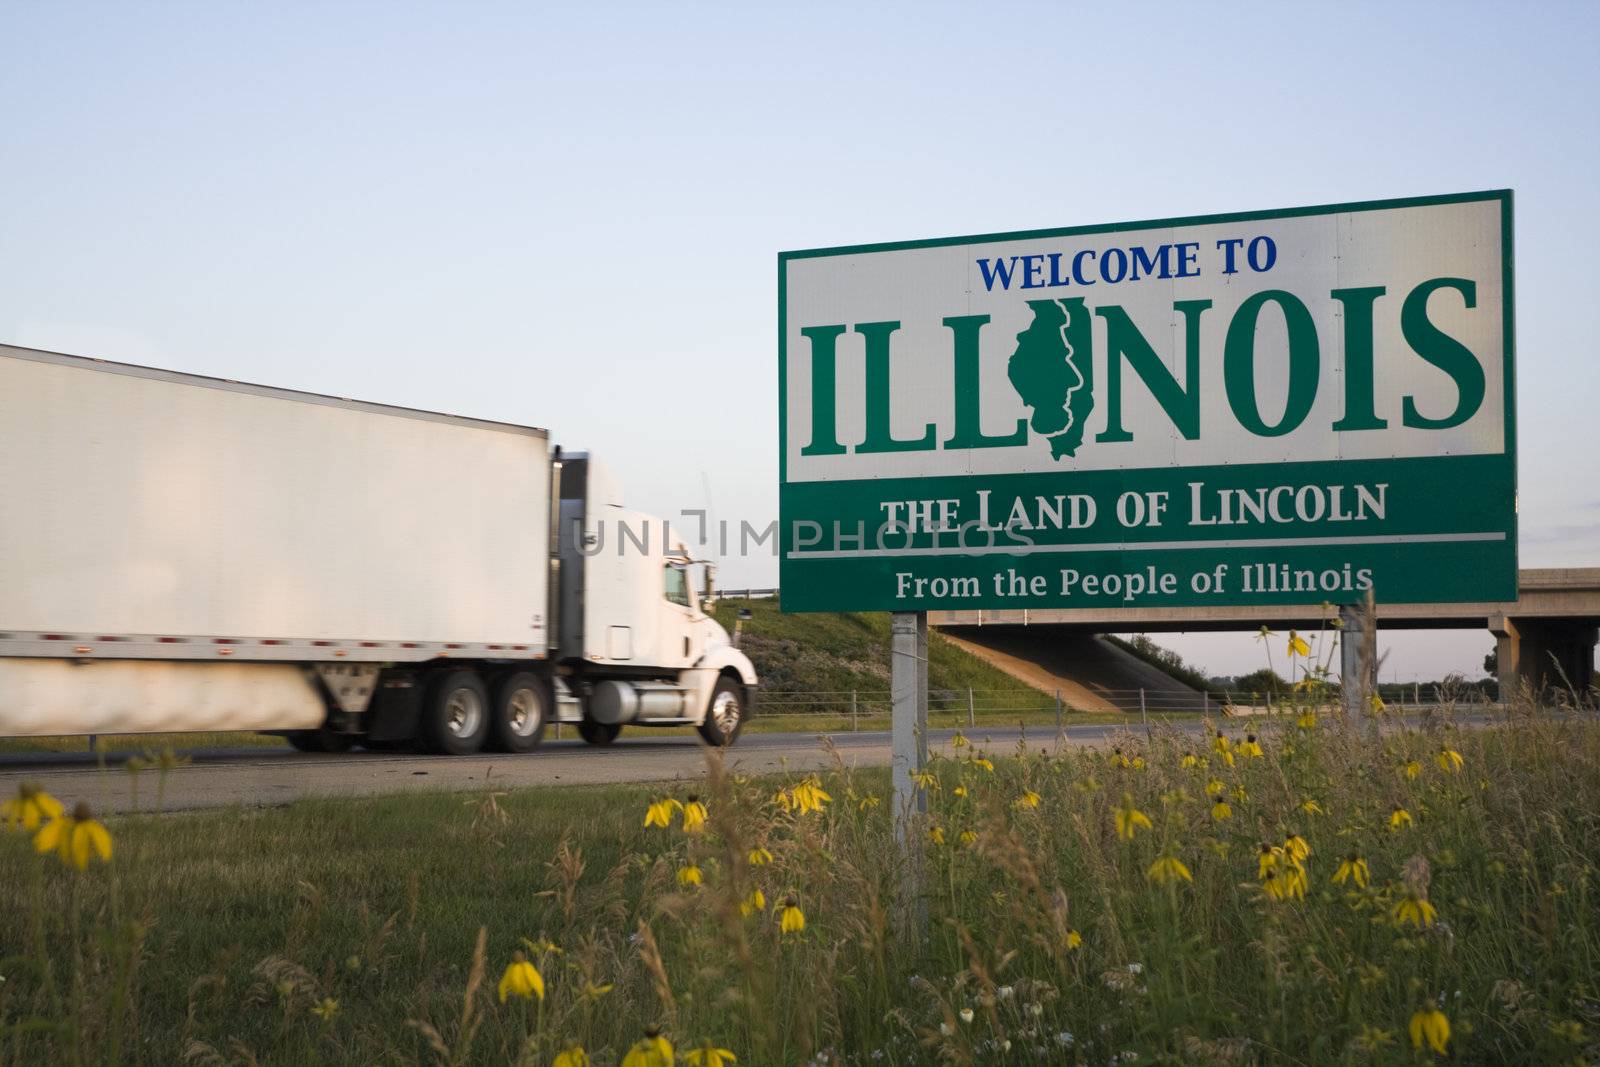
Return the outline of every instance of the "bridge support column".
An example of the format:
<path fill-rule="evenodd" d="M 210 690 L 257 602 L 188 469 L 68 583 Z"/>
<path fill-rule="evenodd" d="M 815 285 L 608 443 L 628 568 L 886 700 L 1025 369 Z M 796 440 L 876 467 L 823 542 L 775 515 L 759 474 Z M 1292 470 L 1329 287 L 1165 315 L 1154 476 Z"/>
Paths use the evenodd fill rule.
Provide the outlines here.
<path fill-rule="evenodd" d="M 1588 695 L 1596 684 L 1595 651 L 1600 629 L 1580 622 L 1554 619 L 1531 619 L 1500 616 L 1491 620 L 1490 628 L 1496 639 L 1497 674 L 1503 700 L 1510 701 L 1529 693 L 1542 700 L 1553 690 L 1562 691 L 1574 690 L 1581 697 Z"/>
<path fill-rule="evenodd" d="M 1367 610 L 1361 605 L 1345 605 L 1340 608 L 1341 633 L 1340 638 L 1340 679 L 1343 707 L 1346 715 L 1354 718 L 1368 712 L 1371 694 L 1377 690 L 1376 624 Z"/>

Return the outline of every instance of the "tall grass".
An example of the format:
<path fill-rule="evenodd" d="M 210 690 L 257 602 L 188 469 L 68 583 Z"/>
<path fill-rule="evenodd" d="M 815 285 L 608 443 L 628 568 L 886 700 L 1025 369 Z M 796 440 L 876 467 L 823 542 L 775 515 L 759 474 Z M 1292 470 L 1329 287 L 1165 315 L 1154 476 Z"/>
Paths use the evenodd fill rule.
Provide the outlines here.
<path fill-rule="evenodd" d="M 1407 1033 L 1418 1011 L 1438 1009 L 1449 1022 L 1448 1058 L 1467 1063 L 1562 1063 L 1600 1055 L 1600 918 L 1594 881 L 1600 846 L 1600 729 L 1591 712 L 1520 710 L 1484 729 L 1458 730 L 1446 709 L 1415 730 L 1391 724 L 1380 735 L 1326 710 L 1260 723 L 1261 757 L 1246 755 L 1246 725 L 1223 723 L 1232 766 L 1213 740 L 1175 732 L 1129 735 L 1102 749 L 1058 749 L 1049 742 L 937 760 L 925 786 L 930 814 L 913 826 L 912 867 L 893 843 L 886 774 L 843 766 L 816 781 L 831 799 L 808 811 L 806 779 L 730 777 L 713 758 L 703 779 L 662 791 L 617 788 L 306 802 L 283 810 L 118 819 L 114 860 L 81 872 L 34 852 L 25 833 L 0 834 L 0 1063 L 545 1063 L 576 1042 L 599 1065 L 616 1064 L 651 1025 L 685 1051 L 709 1041 L 749 1064 L 1414 1062 L 1439 1057 Z M 541 971 L 545 997 L 500 1001 L 495 984 L 519 951 Z M 677 807 L 666 828 L 643 825 L 650 801 L 704 802 L 709 824 L 690 834 Z M 1263 846 L 1280 871 L 1303 870 L 1305 891 L 1279 900 L 1260 875 Z M 1367 886 L 1332 879 L 1351 855 L 1371 870 Z M 779 915 L 789 900 L 805 914 L 804 931 L 784 934 Z M 1151 827 L 1119 835 L 1117 809 L 1145 814 Z M 1155 880 L 1163 856 L 1179 860 L 1189 879 Z M 1431 923 L 1402 917 L 1419 900 L 1436 910 Z M 1291 836 L 1311 849 L 1296 865 Z"/>

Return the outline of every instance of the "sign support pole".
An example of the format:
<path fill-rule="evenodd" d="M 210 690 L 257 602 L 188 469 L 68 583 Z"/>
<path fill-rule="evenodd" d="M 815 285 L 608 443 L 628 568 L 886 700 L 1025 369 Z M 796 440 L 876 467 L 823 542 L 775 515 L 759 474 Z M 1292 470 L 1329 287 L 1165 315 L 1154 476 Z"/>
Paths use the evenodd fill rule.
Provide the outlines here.
<path fill-rule="evenodd" d="M 921 818 L 927 811 L 926 795 L 912 777 L 923 772 L 927 763 L 928 640 L 926 612 L 896 612 L 891 615 L 891 664 L 893 836 L 905 862 L 902 889 L 909 931 L 920 931 L 925 908 L 922 893 L 923 876 Z"/>

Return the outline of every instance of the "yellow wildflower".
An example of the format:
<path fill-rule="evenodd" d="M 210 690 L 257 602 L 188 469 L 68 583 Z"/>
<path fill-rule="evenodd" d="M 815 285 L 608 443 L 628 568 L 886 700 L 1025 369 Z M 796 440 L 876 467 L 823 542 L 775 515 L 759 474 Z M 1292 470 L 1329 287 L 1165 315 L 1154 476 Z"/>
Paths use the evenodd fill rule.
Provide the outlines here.
<path fill-rule="evenodd" d="M 603 996 L 613 990 L 614 986 L 612 983 L 606 983 L 596 984 L 592 982 L 586 981 L 580 994 L 584 1000 L 597 1001 Z"/>
<path fill-rule="evenodd" d="M 340 1006 L 336 999 L 329 997 L 325 997 L 309 1009 L 311 1013 L 319 1017 L 325 1022 L 329 1022 L 338 1014 Z"/>
<path fill-rule="evenodd" d="M 757 847 L 749 852 L 748 857 L 748 861 L 751 866 L 763 866 L 771 864 L 774 860 L 773 853 L 764 847 Z"/>
<path fill-rule="evenodd" d="M 993 762 L 986 757 L 980 756 L 975 756 L 968 760 L 969 764 L 985 771 L 989 773 L 993 773 L 995 768 Z"/>
<path fill-rule="evenodd" d="M 1133 770 L 1144 770 L 1146 766 L 1146 760 L 1141 756 L 1137 755 L 1133 757 L 1131 764 Z"/>
<path fill-rule="evenodd" d="M 1265 879 L 1270 871 L 1277 867 L 1279 859 L 1283 854 L 1283 850 L 1263 842 L 1260 846 L 1258 858 L 1258 878 Z"/>
<path fill-rule="evenodd" d="M 1237 801 L 1242 802 L 1246 800 L 1248 795 L 1244 786 L 1241 782 L 1233 789 L 1233 796 Z"/>
<path fill-rule="evenodd" d="M 766 907 L 766 899 L 763 893 L 759 888 L 754 888 L 745 900 L 741 901 L 739 906 L 741 915 L 747 917 L 758 912 L 764 911 Z"/>
<path fill-rule="evenodd" d="M 1342 885 L 1348 880 L 1353 880 L 1358 888 L 1365 888 L 1368 884 L 1370 872 L 1367 862 L 1355 853 L 1351 853 L 1346 859 L 1341 862 L 1332 879 L 1333 883 Z"/>
<path fill-rule="evenodd" d="M 1411 815 L 1406 809 L 1397 806 L 1393 810 L 1388 820 L 1390 830 L 1398 830 L 1405 826 L 1415 825 Z"/>
<path fill-rule="evenodd" d="M 35 848 L 40 854 L 55 850 L 62 862 L 81 871 L 86 869 L 92 852 L 103 862 L 109 862 L 112 856 L 112 840 L 106 828 L 94 818 L 87 804 L 80 801 L 70 815 L 59 815 L 43 825 L 38 831 L 34 839 Z"/>
<path fill-rule="evenodd" d="M 729 1050 L 713 1047 L 709 1041 L 685 1054 L 685 1062 L 691 1067 L 719 1067 L 736 1062 L 737 1057 Z"/>
<path fill-rule="evenodd" d="M 1424 1043 L 1436 1053 L 1442 1055 L 1446 1054 L 1451 1031 L 1448 1019 L 1440 1010 L 1430 1005 L 1414 1013 L 1410 1020 L 1409 1031 L 1413 1046 L 1418 1049 L 1423 1048 Z"/>
<path fill-rule="evenodd" d="M 1284 850 L 1296 863 L 1303 862 L 1310 854 L 1311 850 L 1307 841 L 1298 834 L 1291 833 L 1285 838 Z"/>
<path fill-rule="evenodd" d="M 1218 792 L 1212 798 L 1211 818 L 1218 823 L 1231 818 L 1233 813 L 1232 808 L 1228 803 L 1224 794 Z"/>
<path fill-rule="evenodd" d="M 785 899 L 780 918 L 780 932 L 785 935 L 802 933 L 805 927 L 806 920 L 804 914 L 792 896 Z"/>
<path fill-rule="evenodd" d="M 1373 714 L 1382 714 L 1386 709 L 1386 704 L 1375 690 L 1369 696 L 1369 705 Z"/>
<path fill-rule="evenodd" d="M 1422 768 L 1420 763 L 1415 760 L 1409 760 L 1403 766 L 1403 771 L 1407 779 L 1415 780 L 1421 774 Z"/>
<path fill-rule="evenodd" d="M 675 798 L 656 799 L 649 804 L 644 821 L 644 827 L 652 827 L 667 828 L 670 824 L 673 810 L 683 807 Z"/>
<path fill-rule="evenodd" d="M 1110 759 L 1111 766 L 1115 767 L 1126 768 L 1130 766 L 1130 761 L 1120 748 L 1115 748 Z"/>
<path fill-rule="evenodd" d="M 1243 754 L 1252 758 L 1259 758 L 1263 757 L 1264 753 L 1254 733 L 1247 735 L 1245 742 L 1240 745 L 1239 750 Z"/>
<path fill-rule="evenodd" d="M 1391 916 L 1398 927 L 1408 923 L 1419 929 L 1431 927 L 1435 921 L 1437 913 L 1436 908 L 1425 898 L 1410 892 L 1395 902 L 1391 909 Z"/>
<path fill-rule="evenodd" d="M 919 789 L 936 791 L 939 786 L 938 778 L 932 771 L 913 772 L 910 776 L 911 780 Z"/>
<path fill-rule="evenodd" d="M 1016 806 L 1020 809 L 1036 809 L 1040 806 L 1041 798 L 1039 794 L 1031 790 L 1024 790 L 1020 797 L 1016 800 Z"/>
<path fill-rule="evenodd" d="M 1222 731 L 1217 731 L 1212 743 L 1212 747 L 1215 752 L 1219 754 L 1224 754 L 1231 751 L 1231 744 L 1229 740 Z"/>
<path fill-rule="evenodd" d="M 1311 656 L 1311 648 L 1308 642 L 1295 631 L 1291 630 L 1288 642 L 1288 656 L 1293 657 L 1297 656 L 1306 657 Z"/>
<path fill-rule="evenodd" d="M 1214 795 L 1223 792 L 1226 787 L 1222 781 L 1214 778 L 1207 782 L 1206 792 Z"/>
<path fill-rule="evenodd" d="M 1076 950 L 1080 948 L 1082 944 L 1082 939 L 1081 935 L 1076 929 L 1067 931 L 1065 943 L 1068 950 Z"/>
<path fill-rule="evenodd" d="M 1297 727 L 1303 730 L 1313 730 L 1317 724 L 1317 716 L 1315 712 L 1309 710 L 1302 713 L 1298 718 L 1296 723 Z"/>
<path fill-rule="evenodd" d="M 1326 813 L 1314 799 L 1308 798 L 1301 803 L 1300 807 L 1303 812 L 1309 815 L 1322 815 Z"/>
<path fill-rule="evenodd" d="M 1147 871 L 1147 878 L 1156 883 L 1164 885 L 1173 883 L 1180 880 L 1187 882 L 1192 882 L 1192 876 L 1189 870 L 1180 860 L 1173 856 L 1167 855 L 1158 859 Z"/>
<path fill-rule="evenodd" d="M 64 811 L 61 803 L 33 783 L 21 783 L 15 797 L 0 803 L 0 818 L 10 829 L 18 829 L 30 833 L 35 831 L 47 821 L 60 817 Z"/>
<path fill-rule="evenodd" d="M 1124 840 L 1132 841 L 1139 829 L 1151 830 L 1153 827 L 1148 817 L 1134 807 L 1131 794 L 1125 794 L 1124 806 L 1114 809 L 1117 835 Z"/>
<path fill-rule="evenodd" d="M 1198 757 L 1192 753 L 1187 752 L 1180 758 L 1180 767 L 1184 769 L 1189 769 L 1197 767 L 1199 763 Z"/>
<path fill-rule="evenodd" d="M 682 807 L 684 831 L 691 834 L 703 832 L 707 819 L 708 813 L 704 804 L 694 795 L 690 795 L 687 801 Z"/>
<path fill-rule="evenodd" d="M 520 951 L 515 954 L 513 962 L 507 966 L 498 985 L 499 1000 L 504 1004 L 511 995 L 526 999 L 536 996 L 541 1000 L 545 997 L 545 987 L 542 977 L 532 963 Z"/>
<path fill-rule="evenodd" d="M 959 836 L 959 840 L 962 845 L 970 846 L 976 842 L 978 837 L 975 831 L 968 829 L 960 832 Z"/>
<path fill-rule="evenodd" d="M 1308 880 L 1304 870 L 1298 863 L 1291 863 L 1283 869 L 1279 880 L 1282 888 L 1282 899 L 1296 898 L 1301 899 L 1305 898 Z"/>
<path fill-rule="evenodd" d="M 928 832 L 929 838 L 932 844 L 942 846 L 945 842 L 945 836 L 943 828 L 938 825 L 933 825 Z"/>
<path fill-rule="evenodd" d="M 557 1054 L 550 1067 L 590 1067 L 590 1060 L 587 1054 L 580 1045 L 572 1045 Z"/>
<path fill-rule="evenodd" d="M 961 732 L 957 731 L 952 738 L 950 743 L 953 747 L 958 748 L 967 747 L 970 743 Z"/>
<path fill-rule="evenodd" d="M 858 801 L 858 810 L 865 811 L 878 806 L 881 802 L 881 798 L 875 795 L 865 795 Z"/>
<path fill-rule="evenodd" d="M 957 797 L 965 797 L 969 795 L 969 791 L 967 786 L 963 784 L 956 786 L 953 790 L 953 795 Z"/>
<path fill-rule="evenodd" d="M 1448 748 L 1444 748 L 1436 755 L 1435 760 L 1442 770 L 1452 774 L 1459 774 L 1464 766 L 1463 757 L 1455 750 Z"/>
<path fill-rule="evenodd" d="M 826 803 L 831 802 L 832 798 L 821 786 L 820 779 L 814 776 L 798 784 L 791 789 L 791 797 L 795 808 L 801 815 L 811 812 L 820 812 Z"/>
<path fill-rule="evenodd" d="M 667 1039 L 662 1036 L 658 1028 L 652 1027 L 646 1029 L 645 1036 L 633 1045 L 622 1059 L 621 1067 L 674 1067 L 675 1059 L 673 1047 Z"/>
<path fill-rule="evenodd" d="M 701 868 L 692 863 L 679 868 L 676 874 L 677 881 L 680 885 L 685 887 L 702 885 L 703 879 Z"/>

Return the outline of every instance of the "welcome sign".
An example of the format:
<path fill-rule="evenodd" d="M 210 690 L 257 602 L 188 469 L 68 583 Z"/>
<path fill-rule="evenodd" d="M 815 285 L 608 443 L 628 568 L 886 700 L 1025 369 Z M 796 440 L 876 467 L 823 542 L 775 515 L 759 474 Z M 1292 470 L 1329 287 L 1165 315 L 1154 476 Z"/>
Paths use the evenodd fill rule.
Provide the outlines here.
<path fill-rule="evenodd" d="M 1512 195 L 1494 192 L 782 253 L 779 258 L 780 576 L 787 611 L 1347 603 L 1372 593 L 1383 602 L 1506 601 L 1516 598 L 1516 507 L 1513 403 Z"/>

